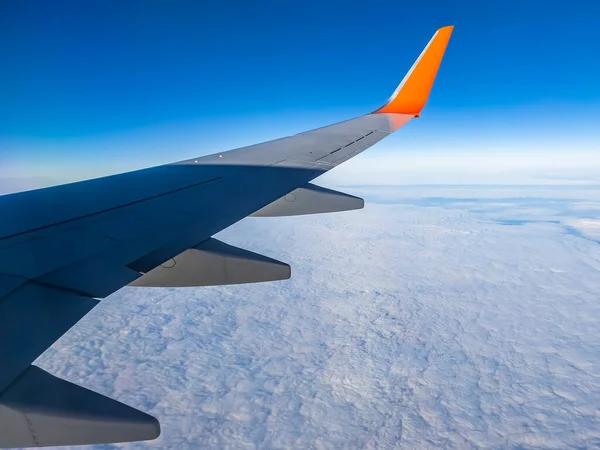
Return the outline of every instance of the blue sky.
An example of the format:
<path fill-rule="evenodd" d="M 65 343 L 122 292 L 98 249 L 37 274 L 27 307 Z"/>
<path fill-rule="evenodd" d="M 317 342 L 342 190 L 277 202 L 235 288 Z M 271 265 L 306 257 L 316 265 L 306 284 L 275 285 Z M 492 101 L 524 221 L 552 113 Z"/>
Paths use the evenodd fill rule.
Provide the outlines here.
<path fill-rule="evenodd" d="M 424 116 L 378 147 L 379 157 L 390 154 L 434 157 L 439 154 L 551 152 L 561 158 L 571 152 L 587 153 L 585 166 L 600 136 L 596 126 L 600 117 L 600 60 L 593 56 L 597 50 L 600 7 L 593 0 L 552 1 L 499 2 L 307 1 L 214 2 L 114 1 L 3 2 L 0 6 L 0 140 L 0 177 L 45 176 L 68 179 L 162 163 L 268 139 L 341 120 L 369 111 L 384 102 L 437 28 L 452 23 L 456 28 Z"/>

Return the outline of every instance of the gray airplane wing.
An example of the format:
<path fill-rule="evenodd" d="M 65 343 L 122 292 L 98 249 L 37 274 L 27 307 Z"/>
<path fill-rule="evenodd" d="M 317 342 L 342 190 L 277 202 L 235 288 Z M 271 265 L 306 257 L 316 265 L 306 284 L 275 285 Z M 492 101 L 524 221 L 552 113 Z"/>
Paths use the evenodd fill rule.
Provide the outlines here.
<path fill-rule="evenodd" d="M 258 282 L 290 278 L 289 265 L 218 241 L 211 236 L 250 215 L 265 217 L 320 213 L 362 208 L 362 199 L 311 184 L 312 180 L 378 142 L 418 115 L 426 102 L 453 27 L 439 29 L 385 106 L 365 116 L 269 142 L 153 168 L 118 175 L 0 197 L 0 398 L 0 447 L 25 447 L 106 443 L 154 439 L 161 433 L 157 419 L 112 399 L 50 375 L 31 363 L 103 298 L 125 286 L 200 286 Z"/>

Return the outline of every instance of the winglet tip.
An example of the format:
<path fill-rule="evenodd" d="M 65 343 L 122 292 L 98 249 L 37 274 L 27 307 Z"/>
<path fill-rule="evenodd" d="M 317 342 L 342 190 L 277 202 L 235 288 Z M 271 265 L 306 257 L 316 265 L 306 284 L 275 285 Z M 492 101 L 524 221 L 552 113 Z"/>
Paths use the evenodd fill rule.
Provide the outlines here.
<path fill-rule="evenodd" d="M 392 113 L 412 115 L 418 117 L 427 100 L 453 30 L 455 25 L 450 25 L 438 29 L 430 41 L 385 105 L 374 113 Z"/>

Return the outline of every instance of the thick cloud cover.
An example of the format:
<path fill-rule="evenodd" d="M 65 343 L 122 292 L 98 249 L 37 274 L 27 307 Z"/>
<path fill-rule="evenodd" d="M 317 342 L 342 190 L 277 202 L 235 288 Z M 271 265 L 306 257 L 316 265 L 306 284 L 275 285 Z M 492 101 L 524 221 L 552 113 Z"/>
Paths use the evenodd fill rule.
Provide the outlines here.
<path fill-rule="evenodd" d="M 195 289 L 125 289 L 104 300 L 94 311 L 37 361 L 46 370 L 157 415 L 163 426 L 162 436 L 154 442 L 114 446 L 128 448 L 477 448 L 559 448 L 600 446 L 600 247 L 596 229 L 600 213 L 600 192 L 591 188 L 517 188 L 367 187 L 347 189 L 370 200 L 364 210 L 323 216 L 245 220 L 218 236 L 221 240 L 291 263 L 293 270 L 292 280 L 265 284 Z"/>

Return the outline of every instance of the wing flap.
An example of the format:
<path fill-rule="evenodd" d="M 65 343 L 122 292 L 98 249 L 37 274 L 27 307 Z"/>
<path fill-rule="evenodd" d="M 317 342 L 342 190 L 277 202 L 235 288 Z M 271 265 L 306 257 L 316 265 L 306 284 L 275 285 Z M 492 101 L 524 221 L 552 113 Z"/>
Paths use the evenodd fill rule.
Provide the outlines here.
<path fill-rule="evenodd" d="M 160 424 L 154 417 L 114 400 L 77 385 L 53 376 L 35 365 L 30 367 L 0 395 L 0 447 L 30 447 L 96 444 L 118 442 L 126 442 L 156 439 L 160 434 Z"/>
<path fill-rule="evenodd" d="M 360 209 L 364 207 L 364 200 L 358 197 L 322 187 L 310 183 L 305 186 L 297 189 L 293 191 L 264 207 L 252 214 L 253 217 L 275 217 L 327 213 L 345 211 Z"/>
<path fill-rule="evenodd" d="M 249 283 L 282 280 L 290 278 L 291 270 L 289 265 L 265 256 L 226 244 L 216 239 L 211 238 L 156 267 L 131 283 L 130 286 L 147 287 L 176 287 L 209 286 Z"/>

